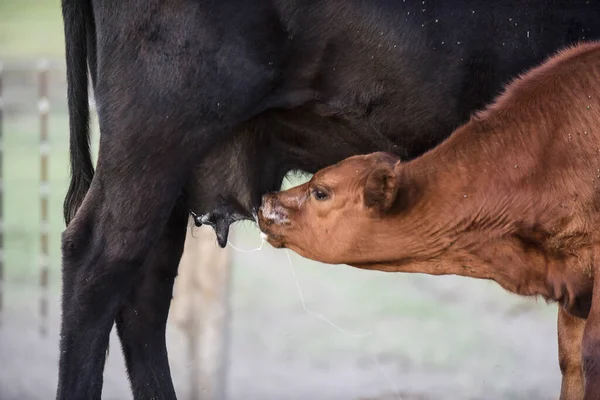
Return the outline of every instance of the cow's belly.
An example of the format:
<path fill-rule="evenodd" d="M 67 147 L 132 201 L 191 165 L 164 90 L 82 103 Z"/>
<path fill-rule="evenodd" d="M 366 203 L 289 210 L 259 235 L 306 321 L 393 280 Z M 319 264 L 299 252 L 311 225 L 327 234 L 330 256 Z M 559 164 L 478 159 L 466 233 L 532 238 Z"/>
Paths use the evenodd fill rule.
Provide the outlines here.
<path fill-rule="evenodd" d="M 392 98 L 388 103 L 373 106 L 367 105 L 362 109 L 355 104 L 345 104 L 334 100 L 329 103 L 314 103 L 292 110 L 267 112 L 251 122 L 252 129 L 261 133 L 256 138 L 268 142 L 274 147 L 271 154 L 276 150 L 284 157 L 281 161 L 293 169 L 298 168 L 310 173 L 353 155 L 379 151 L 390 151 L 405 159 L 410 159 L 435 146 L 462 122 L 457 114 L 447 113 L 434 103 L 421 102 L 422 107 L 430 109 L 428 114 L 404 112 L 396 108 Z"/>

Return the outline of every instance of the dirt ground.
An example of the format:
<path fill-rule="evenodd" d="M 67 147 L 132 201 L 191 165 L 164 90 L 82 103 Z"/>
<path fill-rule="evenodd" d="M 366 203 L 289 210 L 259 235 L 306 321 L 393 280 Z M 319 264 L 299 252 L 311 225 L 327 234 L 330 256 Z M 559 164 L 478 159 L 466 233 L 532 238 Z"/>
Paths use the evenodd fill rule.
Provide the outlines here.
<path fill-rule="evenodd" d="M 510 295 L 492 283 L 456 277 L 430 277 L 419 275 L 388 274 L 356 270 L 343 266 L 326 266 L 306 261 L 293 254 L 291 259 L 310 314 L 303 308 L 292 270 L 284 252 L 267 247 L 256 253 L 232 253 L 234 264 L 231 305 L 232 309 L 227 386 L 227 398 L 231 400 L 320 400 L 375 399 L 379 400 L 468 399 L 526 399 L 530 400 L 557 399 L 560 385 L 555 328 L 556 306 Z M 39 293 L 31 284 L 8 284 L 7 305 L 0 329 L 0 400 L 37 400 L 53 398 L 56 384 L 59 324 L 58 291 L 52 292 L 49 337 L 41 338 L 38 332 L 37 308 Z M 118 343 L 114 330 L 111 337 L 111 351 L 106 365 L 103 400 L 131 399 Z M 172 373 L 179 398 L 188 399 L 187 375 L 190 371 L 183 334 L 171 325 L 167 334 Z M 236 236 L 238 247 L 251 248 L 257 244 L 254 231 Z M 320 313 L 350 333 L 336 328 L 313 313 Z M 372 333 L 365 337 L 354 337 L 352 333 Z"/>

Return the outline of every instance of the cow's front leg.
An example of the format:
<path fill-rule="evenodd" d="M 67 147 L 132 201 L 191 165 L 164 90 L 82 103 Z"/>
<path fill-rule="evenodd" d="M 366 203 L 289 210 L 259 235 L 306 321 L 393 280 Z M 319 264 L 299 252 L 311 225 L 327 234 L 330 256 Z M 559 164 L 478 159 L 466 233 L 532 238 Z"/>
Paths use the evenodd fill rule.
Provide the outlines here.
<path fill-rule="evenodd" d="M 583 399 L 584 389 L 584 383 L 581 353 L 582 340 L 586 321 L 580 318 L 571 315 L 559 306 L 558 311 L 558 344 L 559 362 L 562 378 L 560 400 L 579 400 Z"/>

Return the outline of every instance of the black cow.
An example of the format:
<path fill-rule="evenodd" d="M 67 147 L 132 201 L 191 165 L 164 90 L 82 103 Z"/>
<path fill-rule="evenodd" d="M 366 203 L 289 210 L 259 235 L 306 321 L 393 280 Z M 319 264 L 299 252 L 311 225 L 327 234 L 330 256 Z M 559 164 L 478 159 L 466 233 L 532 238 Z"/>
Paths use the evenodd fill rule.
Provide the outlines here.
<path fill-rule="evenodd" d="M 183 246 L 189 209 L 202 216 L 199 220 L 214 226 L 221 246 L 226 244 L 229 224 L 240 219 L 252 219 L 263 193 L 278 189 L 285 174 L 292 169 L 312 172 L 354 154 L 380 150 L 393 152 L 408 160 L 435 145 L 501 90 L 503 83 L 569 43 L 600 36 L 600 3 L 595 0 L 216 0 L 62 0 L 65 25 L 72 179 L 65 203 L 66 229 L 62 237 L 63 287 L 58 399 L 99 399 L 101 394 L 103 369 L 110 328 L 116 322 L 135 399 L 175 399 L 165 347 L 165 326 L 175 277 Z M 99 156 L 95 174 L 90 157 L 88 123 L 88 67 L 95 94 L 101 132 Z"/>

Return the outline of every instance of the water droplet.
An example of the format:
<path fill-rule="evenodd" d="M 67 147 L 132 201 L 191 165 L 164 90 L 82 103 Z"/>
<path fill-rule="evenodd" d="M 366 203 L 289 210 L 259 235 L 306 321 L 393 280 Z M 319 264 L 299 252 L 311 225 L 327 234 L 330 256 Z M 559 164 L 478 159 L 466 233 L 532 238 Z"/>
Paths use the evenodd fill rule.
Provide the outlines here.
<path fill-rule="evenodd" d="M 422 12 L 425 12 L 426 10 L 427 9 L 422 9 Z"/>
<path fill-rule="evenodd" d="M 472 10 L 472 14 L 475 14 L 475 10 Z"/>
<path fill-rule="evenodd" d="M 590 95 L 588 95 L 588 99 L 591 99 L 593 97 Z"/>
<path fill-rule="evenodd" d="M 457 45 L 460 45 L 462 43 L 459 41 L 457 41 Z"/>
<path fill-rule="evenodd" d="M 514 166 L 515 169 L 519 167 L 518 166 L 516 163 Z"/>
<path fill-rule="evenodd" d="M 584 131 L 584 135 L 587 135 L 589 133 L 586 131 Z M 600 170 L 599 169 L 599 171 L 600 171 Z"/>
<path fill-rule="evenodd" d="M 509 18 L 509 21 L 512 21 L 512 18 Z"/>
<path fill-rule="evenodd" d="M 444 44 L 444 42 L 441 43 Z"/>
<path fill-rule="evenodd" d="M 410 15 L 410 11 L 409 12 L 408 10 L 407 15 Z"/>
<path fill-rule="evenodd" d="M 426 24 L 422 24 L 422 27 L 426 26 L 424 25 Z"/>
<path fill-rule="evenodd" d="M 392 46 L 395 48 L 398 46 L 396 45 Z"/>
<path fill-rule="evenodd" d="M 384 32 L 380 32 L 380 36 L 383 36 Z"/>
<path fill-rule="evenodd" d="M 585 107 L 589 110 L 590 108 L 591 110 L 591 106 L 588 105 L 588 106 Z"/>
<path fill-rule="evenodd" d="M 273 65 L 273 62 L 269 62 L 268 65 L 271 66 Z"/>
<path fill-rule="evenodd" d="M 466 198 L 467 198 L 467 194 L 464 194 L 463 197 Z"/>
<path fill-rule="evenodd" d="M 527 38 L 531 37 L 530 36 L 530 31 L 527 31 Z"/>
<path fill-rule="evenodd" d="M 437 19 L 435 19 L 435 23 L 438 23 L 439 20 Z"/>

